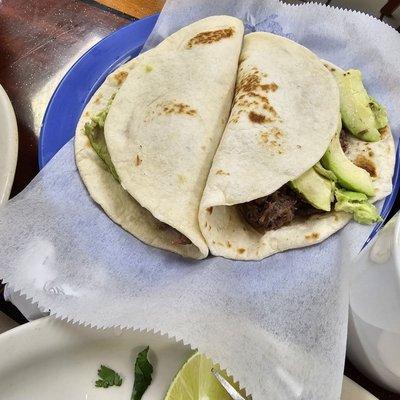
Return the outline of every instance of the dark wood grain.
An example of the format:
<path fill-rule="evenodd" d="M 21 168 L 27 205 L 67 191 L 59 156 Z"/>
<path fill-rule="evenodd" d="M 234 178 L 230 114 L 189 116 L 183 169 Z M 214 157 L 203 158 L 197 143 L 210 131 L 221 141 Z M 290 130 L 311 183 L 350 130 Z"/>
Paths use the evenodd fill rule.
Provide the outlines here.
<path fill-rule="evenodd" d="M 17 117 L 19 136 L 19 149 L 17 169 L 11 196 L 20 192 L 38 172 L 37 145 L 42 117 L 53 91 L 66 71 L 80 56 L 84 52 L 98 41 L 116 29 L 130 22 L 133 18 L 100 5 L 94 1 L 64 0 L 1 0 L 0 5 L 0 82 L 9 95 Z M 0 309 L 16 321 L 21 323 L 26 321 L 19 311 L 10 303 L 5 302 L 2 293 L 1 276 L 0 278 Z"/>
<path fill-rule="evenodd" d="M 94 2 L 74 0 L 2 0 L 0 4 L 0 82 L 7 92 L 16 112 L 19 131 L 19 156 L 12 196 L 22 190 L 38 172 L 37 143 L 41 122 L 45 109 L 54 89 L 68 68 L 90 47 L 109 33 L 129 22 L 131 18 L 101 6 Z"/>
<path fill-rule="evenodd" d="M 398 8 L 400 7 L 400 0 L 390 0 L 381 8 L 380 13 L 381 11 L 381 16 L 392 16 L 393 12 Z"/>
<path fill-rule="evenodd" d="M 95 0 L 102 4 L 137 18 L 142 18 L 151 14 L 160 12 L 164 4 L 165 0 Z"/>

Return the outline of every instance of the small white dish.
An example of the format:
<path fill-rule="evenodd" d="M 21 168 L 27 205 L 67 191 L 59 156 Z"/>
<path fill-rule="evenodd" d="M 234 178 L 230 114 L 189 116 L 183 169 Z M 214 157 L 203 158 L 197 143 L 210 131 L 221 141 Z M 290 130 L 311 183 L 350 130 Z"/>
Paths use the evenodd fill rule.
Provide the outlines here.
<path fill-rule="evenodd" d="M 346 267 L 353 275 L 350 281 L 350 303 L 347 352 L 349 358 L 355 366 L 372 380 L 389 390 L 400 393 L 400 253 L 400 220 L 398 212 L 386 225 L 372 242 L 362 251 L 357 259 L 353 264 Z"/>
<path fill-rule="evenodd" d="M 368 392 L 356 383 L 350 379 L 345 376 L 344 376 L 342 388 L 342 391 L 341 400 L 378 400 L 377 398 Z"/>
<path fill-rule="evenodd" d="M 43 400 L 66 400 L 75 399 L 118 400 L 130 398 L 133 382 L 133 363 L 138 352 L 149 344 L 151 351 L 148 356 L 154 367 L 153 382 L 143 396 L 143 400 L 162 400 L 177 372 L 192 353 L 189 347 L 160 335 L 129 330 L 112 329 L 102 330 L 74 325 L 47 317 L 21 326 L 0 335 L 0 379 L 1 397 L 10 400 L 38 399 Z M 105 364 L 120 373 L 124 380 L 123 385 L 117 388 L 101 389 L 93 387 L 100 364 Z M 373 400 L 376 398 L 345 377 L 342 400 Z"/>
<path fill-rule="evenodd" d="M 14 177 L 18 154 L 18 132 L 15 114 L 11 103 L 3 87 L 0 84 L 0 205 L 7 201 L 9 197 Z"/>
<path fill-rule="evenodd" d="M 17 326 L 19 325 L 7 316 L 7 315 L 0 311 L 0 334 L 13 328 Z"/>
<path fill-rule="evenodd" d="M 134 362 L 138 353 L 149 344 L 151 351 L 149 358 L 154 368 L 153 381 L 141 400 L 162 400 L 176 373 L 193 352 L 188 347 L 164 336 L 129 330 L 112 329 L 102 330 L 69 324 L 47 317 L 26 324 L 0 335 L 0 398 L 10 400 L 69 400 L 74 399 L 97 400 L 122 400 L 131 398 L 133 383 Z M 111 367 L 123 377 L 123 386 L 104 389 L 94 387 L 97 371 L 101 364 Z"/>

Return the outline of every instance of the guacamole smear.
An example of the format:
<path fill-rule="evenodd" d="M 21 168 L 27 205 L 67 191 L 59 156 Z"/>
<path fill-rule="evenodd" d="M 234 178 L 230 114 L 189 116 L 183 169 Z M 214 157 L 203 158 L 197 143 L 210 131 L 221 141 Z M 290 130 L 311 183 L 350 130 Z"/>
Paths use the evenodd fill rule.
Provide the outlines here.
<path fill-rule="evenodd" d="M 335 196 L 337 201 L 335 204 L 335 211 L 341 211 L 353 214 L 353 219 L 357 222 L 361 224 L 367 224 L 367 225 L 382 221 L 382 219 L 374 205 L 368 201 L 368 197 L 362 193 L 349 191 L 342 189 L 336 189 Z"/>
<path fill-rule="evenodd" d="M 119 176 L 118 175 L 113 164 L 109 153 L 107 147 L 104 134 L 104 127 L 105 121 L 109 111 L 110 103 L 106 108 L 95 116 L 91 118 L 91 121 L 86 123 L 84 129 L 85 134 L 88 138 L 93 149 L 104 163 L 108 170 L 117 181 L 120 182 Z"/>

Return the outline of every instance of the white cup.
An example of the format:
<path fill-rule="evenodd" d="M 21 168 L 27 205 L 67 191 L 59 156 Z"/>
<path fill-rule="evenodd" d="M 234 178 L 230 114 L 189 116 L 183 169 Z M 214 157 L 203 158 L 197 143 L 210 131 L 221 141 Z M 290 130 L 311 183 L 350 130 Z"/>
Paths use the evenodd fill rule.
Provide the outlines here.
<path fill-rule="evenodd" d="M 400 220 L 399 213 L 394 216 L 378 234 L 376 238 L 361 252 L 354 264 L 346 268 L 351 268 L 350 289 L 350 303 L 347 354 L 353 364 L 372 380 L 389 390 L 400 393 L 400 247 Z"/>

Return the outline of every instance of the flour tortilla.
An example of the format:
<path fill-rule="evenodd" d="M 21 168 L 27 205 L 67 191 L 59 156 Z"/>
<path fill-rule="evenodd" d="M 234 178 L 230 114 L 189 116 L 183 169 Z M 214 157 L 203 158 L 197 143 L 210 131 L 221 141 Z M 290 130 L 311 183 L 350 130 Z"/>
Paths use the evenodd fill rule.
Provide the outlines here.
<path fill-rule="evenodd" d="M 214 16 L 196 22 L 180 30 L 163 41 L 160 45 L 127 64 L 111 75 L 92 98 L 85 110 L 76 130 L 76 161 L 83 180 L 93 198 L 114 221 L 145 243 L 193 258 L 205 258 L 208 254 L 208 248 L 198 226 L 198 208 L 212 159 L 229 115 L 243 35 L 243 23 L 236 18 L 225 16 Z M 84 124 L 106 107 L 111 97 L 116 94 L 105 123 L 105 136 L 109 152 L 121 181 L 121 185 L 115 180 L 92 148 L 84 132 Z M 191 240 L 192 244 L 185 245 L 173 244 L 177 233 L 168 226 L 180 232 Z"/>
<path fill-rule="evenodd" d="M 94 201 L 100 205 L 108 216 L 123 228 L 148 244 L 164 249 L 176 252 L 188 257 L 197 256 L 197 249 L 192 246 L 185 246 L 173 245 L 172 242 L 176 239 L 176 235 L 173 231 L 167 230 L 145 209 L 138 204 L 122 187 L 114 178 L 92 147 L 84 131 L 84 125 L 100 112 L 104 110 L 117 92 L 132 69 L 138 65 L 141 56 L 127 63 L 109 75 L 105 81 L 95 93 L 85 108 L 77 126 L 75 138 L 75 150 L 77 166 L 83 181 Z"/>
<path fill-rule="evenodd" d="M 274 108 L 277 118 L 263 111 L 259 104 L 254 104 L 254 95 L 243 97 L 243 90 L 236 93 L 231 115 L 213 163 L 201 203 L 199 215 L 200 227 L 212 254 L 234 259 L 249 260 L 261 259 L 278 252 L 319 243 L 341 228 L 351 220 L 351 215 L 343 212 L 333 212 L 295 220 L 287 226 L 261 234 L 253 229 L 241 216 L 234 205 L 250 201 L 271 194 L 288 182 L 298 177 L 320 160 L 336 131 L 340 130 L 339 96 L 337 86 L 329 71 L 314 54 L 288 39 L 265 33 L 256 33 L 245 36 L 237 82 L 239 89 L 246 76 L 261 76 L 261 85 L 267 88 L 276 83 L 277 89 L 267 92 L 268 105 Z M 394 168 L 394 142 L 388 127 L 382 140 L 376 143 L 367 143 L 349 136 L 348 157 L 355 162 L 364 156 L 374 167 L 376 176 L 372 179 L 376 193 L 373 201 L 383 198 L 391 192 L 391 180 Z M 268 116 L 264 119 L 249 118 L 251 111 Z M 262 95 L 262 87 L 258 87 L 255 92 Z"/>

